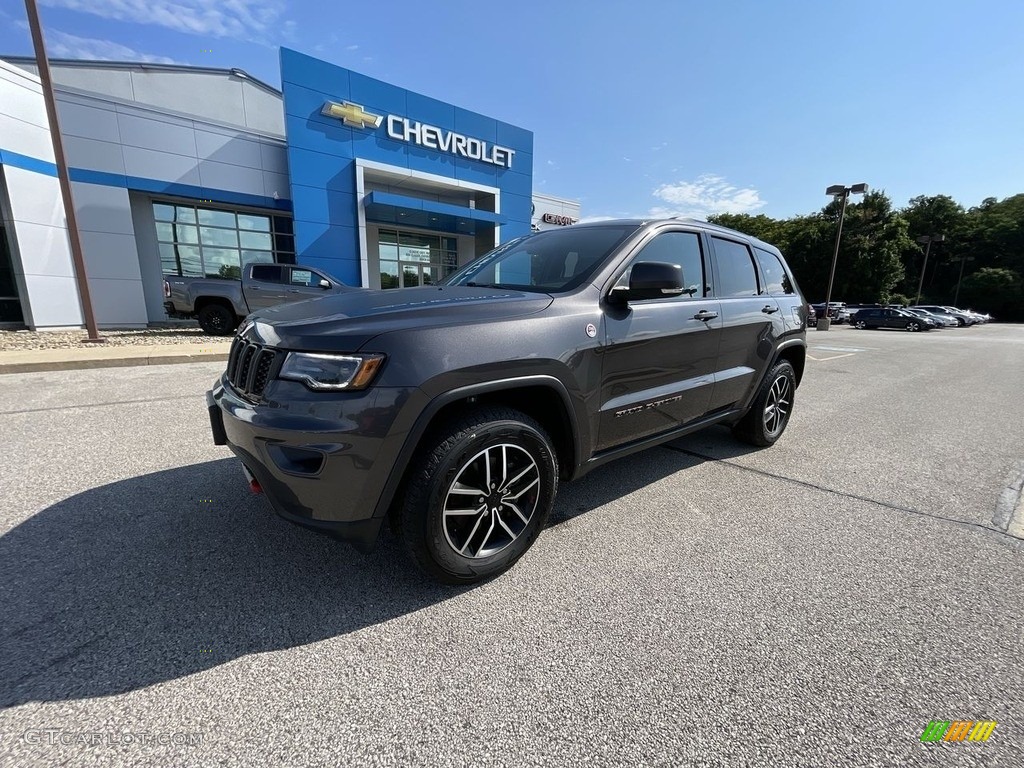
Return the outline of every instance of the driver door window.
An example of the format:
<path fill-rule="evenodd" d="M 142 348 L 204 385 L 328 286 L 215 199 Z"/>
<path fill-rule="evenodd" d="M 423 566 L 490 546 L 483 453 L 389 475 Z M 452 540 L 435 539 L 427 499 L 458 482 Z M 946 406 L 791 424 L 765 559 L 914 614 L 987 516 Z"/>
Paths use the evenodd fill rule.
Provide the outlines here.
<path fill-rule="evenodd" d="M 675 299 L 701 299 L 710 288 L 707 284 L 699 234 L 691 232 L 666 232 L 658 235 L 643 247 L 633 260 L 630 266 L 617 282 L 616 286 L 628 286 L 632 265 L 638 262 L 659 262 L 677 265 L 681 267 L 684 292 Z"/>

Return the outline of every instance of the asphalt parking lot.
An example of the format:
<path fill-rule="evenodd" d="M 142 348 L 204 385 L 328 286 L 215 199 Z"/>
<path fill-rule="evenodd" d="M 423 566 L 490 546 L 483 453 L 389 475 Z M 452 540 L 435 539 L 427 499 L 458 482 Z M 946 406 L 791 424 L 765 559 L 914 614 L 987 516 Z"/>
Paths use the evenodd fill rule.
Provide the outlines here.
<path fill-rule="evenodd" d="M 478 588 L 450 589 L 424 581 L 390 537 L 370 556 L 280 521 L 247 489 L 238 463 L 210 441 L 202 395 L 223 364 L 199 364 L 0 376 L 3 469 L 0 479 L 0 766 L 421 765 L 425 766 L 718 765 L 1024 765 L 1024 546 L 1013 488 L 1024 472 L 1024 326 L 987 326 L 917 334 L 849 329 L 808 332 L 811 358 L 789 430 L 773 449 L 751 452 L 718 428 L 618 462 L 562 489 L 549 530 L 510 573 Z M 919 736 L 931 720 L 997 720 L 986 743 L 920 743 Z"/>

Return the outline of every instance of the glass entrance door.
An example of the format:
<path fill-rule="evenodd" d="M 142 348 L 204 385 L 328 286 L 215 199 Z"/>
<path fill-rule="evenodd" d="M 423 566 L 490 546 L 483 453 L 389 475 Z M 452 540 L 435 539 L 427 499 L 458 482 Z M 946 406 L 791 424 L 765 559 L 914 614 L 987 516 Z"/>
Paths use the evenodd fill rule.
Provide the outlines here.
<path fill-rule="evenodd" d="M 379 229 L 379 242 L 380 275 L 382 288 L 412 287 L 436 284 L 457 269 L 457 239 L 453 237 L 394 230 Z"/>

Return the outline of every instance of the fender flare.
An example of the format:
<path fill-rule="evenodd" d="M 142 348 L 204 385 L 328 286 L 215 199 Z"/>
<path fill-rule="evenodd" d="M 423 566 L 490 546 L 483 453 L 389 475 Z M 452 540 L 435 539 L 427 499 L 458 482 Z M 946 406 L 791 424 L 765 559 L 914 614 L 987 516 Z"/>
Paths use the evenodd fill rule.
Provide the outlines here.
<path fill-rule="evenodd" d="M 429 425 L 440 410 L 451 403 L 473 396 L 531 386 L 542 386 L 554 390 L 559 396 L 569 419 L 574 454 L 571 464 L 572 475 L 576 474 L 583 460 L 582 435 L 579 418 L 568 389 L 562 381 L 553 375 L 541 374 L 516 376 L 469 385 L 442 393 L 430 400 L 417 417 L 404 442 L 381 493 L 373 514 L 374 519 L 386 516 L 391 507 L 396 492 Z"/>

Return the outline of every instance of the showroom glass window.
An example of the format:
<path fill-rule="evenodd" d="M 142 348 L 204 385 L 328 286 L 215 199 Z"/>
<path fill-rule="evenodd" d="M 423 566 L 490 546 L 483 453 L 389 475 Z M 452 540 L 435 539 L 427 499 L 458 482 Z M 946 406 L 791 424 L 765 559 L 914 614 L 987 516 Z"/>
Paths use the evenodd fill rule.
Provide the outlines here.
<path fill-rule="evenodd" d="M 751 251 L 746 245 L 734 241 L 713 237 L 714 249 L 718 266 L 719 280 L 716 292 L 719 297 L 730 298 L 757 296 L 759 292 L 758 282 Z"/>
<path fill-rule="evenodd" d="M 679 298 L 704 298 L 706 284 L 700 237 L 696 232 L 666 232 L 658 235 L 643 247 L 633 260 L 631 265 L 617 282 L 617 286 L 628 286 L 632 265 L 638 262 L 659 262 L 680 265 L 684 292 Z"/>
<path fill-rule="evenodd" d="M 241 276 L 241 267 L 247 263 L 294 262 L 294 239 L 291 219 L 287 216 L 239 210 L 223 209 L 167 202 L 153 202 L 153 208 L 163 274 L 186 276 L 237 279 Z"/>

